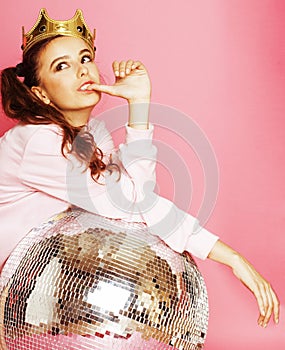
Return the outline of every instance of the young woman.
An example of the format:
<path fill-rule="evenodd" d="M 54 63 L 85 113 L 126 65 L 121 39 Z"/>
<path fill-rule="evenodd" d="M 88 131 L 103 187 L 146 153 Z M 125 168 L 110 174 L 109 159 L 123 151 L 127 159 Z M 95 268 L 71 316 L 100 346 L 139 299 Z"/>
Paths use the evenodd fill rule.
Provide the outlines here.
<path fill-rule="evenodd" d="M 279 316 L 279 303 L 276 295 L 269 283 L 261 276 L 247 260 L 207 230 L 201 229 L 198 234 L 193 234 L 195 218 L 181 211 L 170 202 L 154 193 L 156 149 L 151 142 L 153 128 L 148 119 L 151 90 L 150 80 L 146 69 L 142 63 L 131 59 L 113 63 L 115 82 L 111 87 L 100 83 L 100 76 L 94 58 L 93 37 L 81 18 L 82 26 L 78 32 L 68 27 L 69 21 L 61 21 L 64 31 L 53 28 L 48 31 L 39 20 L 29 33 L 24 35 L 23 48 L 23 61 L 16 67 L 3 69 L 1 79 L 2 104 L 6 115 L 20 122 L 0 139 L 0 207 L 2 239 L 5 239 L 5 246 L 0 248 L 0 265 L 2 265 L 18 242 L 32 229 L 53 215 L 73 205 L 109 218 L 124 218 L 135 221 L 145 221 L 152 232 L 162 237 L 171 248 L 178 252 L 188 251 L 201 259 L 209 258 L 229 266 L 233 272 L 252 292 L 256 298 L 259 309 L 258 325 L 266 327 L 272 315 L 277 324 Z M 129 105 L 129 116 L 126 128 L 126 142 L 115 153 L 112 139 L 102 122 L 90 121 L 91 111 L 99 103 L 102 92 L 126 99 Z M 162 216 L 167 217 L 167 225 L 158 225 Z M 49 20 L 43 9 L 40 19 Z"/>

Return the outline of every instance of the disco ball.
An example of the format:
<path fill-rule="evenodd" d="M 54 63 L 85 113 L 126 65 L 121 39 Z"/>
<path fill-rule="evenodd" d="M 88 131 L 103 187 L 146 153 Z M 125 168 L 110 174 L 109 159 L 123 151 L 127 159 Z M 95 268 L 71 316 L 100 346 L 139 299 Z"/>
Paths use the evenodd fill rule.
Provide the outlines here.
<path fill-rule="evenodd" d="M 159 238 L 151 234 L 143 223 L 132 223 L 120 220 L 109 219 L 74 208 L 57 215 L 32 231 L 20 242 L 7 261 L 2 271 L 0 282 L 0 337 L 1 349 L 8 350 L 73 349 L 132 349 L 147 350 L 202 349 L 207 330 L 208 314 L 208 302 L 204 281 L 193 259 L 188 253 L 178 254 L 171 249 Z"/>

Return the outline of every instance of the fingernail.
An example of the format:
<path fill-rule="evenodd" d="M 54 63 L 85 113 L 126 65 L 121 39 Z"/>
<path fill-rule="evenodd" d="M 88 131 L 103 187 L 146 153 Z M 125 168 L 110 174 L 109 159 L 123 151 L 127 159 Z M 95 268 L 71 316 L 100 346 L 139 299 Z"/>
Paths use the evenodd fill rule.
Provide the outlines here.
<path fill-rule="evenodd" d="M 125 76 L 125 73 L 124 72 L 120 72 L 120 76 L 123 77 Z"/>
<path fill-rule="evenodd" d="M 126 74 L 129 74 L 130 73 L 130 69 L 128 67 L 126 70 Z"/>
<path fill-rule="evenodd" d="M 119 76 L 119 71 L 115 71 L 115 76 Z"/>

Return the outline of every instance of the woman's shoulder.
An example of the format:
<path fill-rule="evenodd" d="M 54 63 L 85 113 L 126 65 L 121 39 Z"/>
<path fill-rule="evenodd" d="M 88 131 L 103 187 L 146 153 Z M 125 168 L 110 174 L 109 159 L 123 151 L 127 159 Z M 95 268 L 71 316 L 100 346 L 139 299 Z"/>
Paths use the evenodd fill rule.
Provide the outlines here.
<path fill-rule="evenodd" d="M 31 139 L 36 138 L 62 138 L 62 133 L 60 127 L 54 124 L 37 124 L 39 125 L 31 124 L 23 124 L 19 123 L 7 132 L 7 137 L 19 140 L 21 140 L 25 143 L 30 141 Z"/>
<path fill-rule="evenodd" d="M 6 132 L 3 136 L 4 137 L 17 137 L 17 139 L 20 135 L 22 138 L 29 138 L 34 134 L 41 133 L 55 135 L 53 134 L 61 135 L 61 131 L 60 127 L 54 124 L 27 124 L 19 123 L 7 131 Z"/>
<path fill-rule="evenodd" d="M 2 147 L 11 147 L 23 152 L 28 148 L 44 148 L 44 149 L 52 147 L 58 149 L 61 144 L 62 140 L 62 134 L 61 130 L 57 125 L 53 124 L 47 124 L 49 125 L 42 124 L 38 125 L 30 124 L 24 124 L 20 123 L 15 126 L 9 130 L 2 136 L 1 141 Z"/>

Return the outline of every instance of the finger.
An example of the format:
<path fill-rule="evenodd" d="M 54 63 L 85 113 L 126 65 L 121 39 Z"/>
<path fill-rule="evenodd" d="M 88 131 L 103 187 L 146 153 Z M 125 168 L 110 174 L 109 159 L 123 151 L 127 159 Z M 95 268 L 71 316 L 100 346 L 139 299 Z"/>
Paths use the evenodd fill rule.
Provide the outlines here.
<path fill-rule="evenodd" d="M 277 299 L 273 291 L 270 284 L 267 282 L 263 285 L 262 286 L 262 290 L 261 292 L 263 297 L 264 303 L 264 307 L 266 312 L 265 315 L 261 321 L 260 319 L 260 324 L 262 327 L 266 327 L 268 325 L 269 321 L 274 309 L 274 303 L 275 305 L 274 297 Z M 277 304 L 278 304 L 278 300 L 277 300 Z"/>
<path fill-rule="evenodd" d="M 273 302 L 273 306 L 274 320 L 277 325 L 279 322 L 280 305 L 279 301 L 274 291 L 271 289 L 272 298 Z"/>
<path fill-rule="evenodd" d="M 88 90 L 93 90 L 105 93 L 112 95 L 115 95 L 115 90 L 114 86 L 110 85 L 97 84 L 93 83 L 94 84 L 89 85 L 87 89 Z"/>
<path fill-rule="evenodd" d="M 125 76 L 126 62 L 125 61 L 121 61 L 119 65 L 119 69 L 120 75 L 118 76 L 122 77 L 126 77 Z"/>
<path fill-rule="evenodd" d="M 141 61 L 134 61 L 131 68 L 132 68 L 132 70 L 139 68 L 143 68 L 143 63 L 142 65 Z"/>
<path fill-rule="evenodd" d="M 118 61 L 114 61 L 112 65 L 113 66 L 113 70 L 116 77 L 119 77 L 119 63 Z"/>
<path fill-rule="evenodd" d="M 125 69 L 126 74 L 130 74 L 131 70 L 132 70 L 132 66 L 134 62 L 133 60 L 128 60 L 126 63 L 126 68 L 125 66 L 126 71 Z"/>
<path fill-rule="evenodd" d="M 264 295 L 261 290 L 259 285 L 257 283 L 255 287 L 253 290 L 253 292 L 255 296 L 257 301 L 260 314 L 260 315 L 259 322 L 261 317 L 263 321 L 266 314 L 265 306 L 264 306 L 266 301 L 265 300 Z"/>
<path fill-rule="evenodd" d="M 262 328 L 264 318 L 265 317 L 260 314 L 257 322 L 259 326 L 261 326 Z"/>
<path fill-rule="evenodd" d="M 269 290 L 267 292 L 267 301 L 265 306 L 266 308 L 266 313 L 263 322 L 263 327 L 266 327 L 268 325 L 270 318 L 272 314 L 273 308 L 273 303 L 271 294 Z"/>

